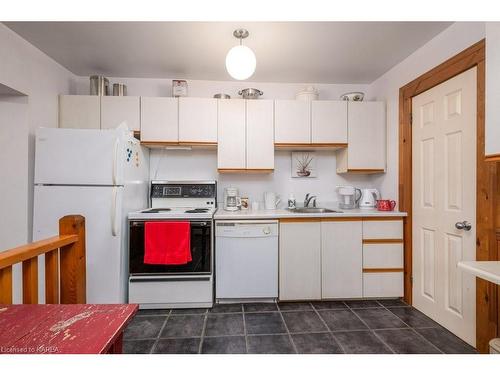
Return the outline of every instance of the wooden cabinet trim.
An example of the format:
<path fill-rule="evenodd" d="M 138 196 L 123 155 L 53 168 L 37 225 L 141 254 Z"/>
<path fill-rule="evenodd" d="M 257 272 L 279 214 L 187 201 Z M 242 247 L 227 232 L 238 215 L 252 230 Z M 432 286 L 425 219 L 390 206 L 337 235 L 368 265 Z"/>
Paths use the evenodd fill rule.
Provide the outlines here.
<path fill-rule="evenodd" d="M 402 268 L 363 268 L 363 273 L 393 273 L 402 272 L 405 270 Z"/>
<path fill-rule="evenodd" d="M 337 221 L 341 222 L 344 221 L 361 221 L 364 219 L 361 217 L 323 217 L 322 216 L 321 221 L 326 222 Z"/>
<path fill-rule="evenodd" d="M 307 147 L 326 148 L 344 148 L 348 147 L 348 143 L 274 143 L 275 148 L 284 148 L 303 147 Z"/>
<path fill-rule="evenodd" d="M 364 244 L 389 244 L 400 243 L 404 243 L 404 240 L 402 239 L 363 239 L 362 242 Z"/>
<path fill-rule="evenodd" d="M 345 173 L 351 173 L 368 174 L 385 173 L 385 169 L 360 169 L 348 168 L 346 172 L 342 172 Z"/>
<path fill-rule="evenodd" d="M 303 222 L 320 222 L 321 220 L 321 218 L 317 217 L 305 217 L 301 218 L 280 218 L 279 221 L 281 223 L 289 223 L 298 222 L 296 223 Z"/>
<path fill-rule="evenodd" d="M 249 169 L 243 168 L 239 169 L 237 168 L 233 169 L 229 168 L 219 168 L 218 171 L 220 173 L 269 173 L 273 173 L 275 169 Z"/>
<path fill-rule="evenodd" d="M 401 221 L 405 218 L 404 217 L 398 216 L 397 217 L 391 216 L 381 216 L 379 217 L 363 217 L 363 221 Z"/>

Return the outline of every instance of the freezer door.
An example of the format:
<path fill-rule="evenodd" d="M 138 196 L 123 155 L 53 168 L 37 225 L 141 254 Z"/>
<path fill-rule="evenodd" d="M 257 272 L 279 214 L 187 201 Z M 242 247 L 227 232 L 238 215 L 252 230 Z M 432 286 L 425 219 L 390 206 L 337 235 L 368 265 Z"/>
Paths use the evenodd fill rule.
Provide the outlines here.
<path fill-rule="evenodd" d="M 35 184 L 95 185 L 123 185 L 123 164 L 127 158 L 124 139 L 129 135 L 122 129 L 113 129 L 107 130 L 85 129 L 38 128 L 36 132 L 35 151 Z"/>
<path fill-rule="evenodd" d="M 87 303 L 125 303 L 126 290 L 125 249 L 122 245 L 121 239 L 124 234 L 122 226 L 123 220 L 122 213 L 123 187 L 92 187 L 56 186 L 35 186 L 34 203 L 33 237 L 35 241 L 58 234 L 58 222 L 61 217 L 72 214 L 79 214 L 85 217 L 86 231 L 86 269 Z M 39 259 L 39 299 L 42 304 L 44 300 L 44 260 L 42 255 Z"/>

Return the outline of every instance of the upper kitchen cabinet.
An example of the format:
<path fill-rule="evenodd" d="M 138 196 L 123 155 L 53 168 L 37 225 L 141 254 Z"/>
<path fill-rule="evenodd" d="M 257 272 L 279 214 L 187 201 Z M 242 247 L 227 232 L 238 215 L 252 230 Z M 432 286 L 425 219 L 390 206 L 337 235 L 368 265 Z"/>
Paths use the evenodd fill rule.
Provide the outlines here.
<path fill-rule="evenodd" d="M 271 172 L 274 168 L 274 101 L 270 100 L 246 100 L 246 159 L 247 163 L 246 168 L 254 171 Z"/>
<path fill-rule="evenodd" d="M 59 95 L 59 127 L 64 128 L 100 129 L 101 104 L 99 96 L 81 95 Z"/>
<path fill-rule="evenodd" d="M 179 143 L 198 145 L 217 145 L 217 123 L 218 119 L 217 110 L 217 99 L 209 98 L 198 98 L 184 97 L 179 99 Z"/>
<path fill-rule="evenodd" d="M 485 133 L 485 155 L 487 161 L 500 161 L 500 107 L 497 105 L 500 100 L 500 22 L 486 22 L 486 110 Z"/>
<path fill-rule="evenodd" d="M 101 129 L 110 129 L 118 127 L 120 124 L 125 123 L 131 131 L 140 131 L 140 98 L 132 96 L 101 96 Z"/>
<path fill-rule="evenodd" d="M 274 170 L 274 138 L 273 115 L 274 102 L 270 100 L 229 100 L 221 99 L 218 106 L 218 169 L 220 173 L 257 172 L 268 173 Z"/>
<path fill-rule="evenodd" d="M 311 144 L 328 145 L 342 147 L 346 147 L 348 141 L 347 118 L 348 114 L 347 107 L 347 101 L 336 101 L 324 100 L 320 101 L 311 101 Z"/>
<path fill-rule="evenodd" d="M 348 102 L 348 148 L 342 149 L 337 152 L 337 173 L 384 173 L 386 168 L 386 127 L 385 102 L 367 102 Z"/>
<path fill-rule="evenodd" d="M 311 140 L 311 106 L 310 101 L 290 100 L 275 100 L 275 144 L 279 147 L 284 147 L 298 145 L 310 144 Z"/>
<path fill-rule="evenodd" d="M 217 154 L 218 164 L 218 168 L 221 173 L 227 170 L 235 171 L 239 170 L 246 169 L 246 138 L 245 100 L 226 100 L 219 100 L 218 109 L 218 149 Z"/>
<path fill-rule="evenodd" d="M 178 115 L 178 99 L 169 97 L 141 97 L 141 142 L 146 145 L 160 145 L 177 144 L 179 140 Z"/>

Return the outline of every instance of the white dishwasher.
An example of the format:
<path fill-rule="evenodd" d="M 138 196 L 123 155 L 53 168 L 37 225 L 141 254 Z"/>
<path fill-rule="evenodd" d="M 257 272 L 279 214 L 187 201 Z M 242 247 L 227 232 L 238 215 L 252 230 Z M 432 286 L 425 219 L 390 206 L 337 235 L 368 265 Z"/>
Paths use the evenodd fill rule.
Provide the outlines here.
<path fill-rule="evenodd" d="M 216 299 L 220 301 L 226 299 L 238 300 L 243 299 L 249 300 L 276 299 L 278 295 L 278 220 L 248 220 L 242 221 L 222 220 L 216 222 L 216 238 L 215 259 Z"/>

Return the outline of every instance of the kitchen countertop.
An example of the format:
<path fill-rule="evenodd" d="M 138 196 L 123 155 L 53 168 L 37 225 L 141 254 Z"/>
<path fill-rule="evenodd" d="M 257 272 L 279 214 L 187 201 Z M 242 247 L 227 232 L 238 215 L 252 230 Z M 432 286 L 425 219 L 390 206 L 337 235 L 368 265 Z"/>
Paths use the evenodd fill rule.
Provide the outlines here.
<path fill-rule="evenodd" d="M 457 264 L 459 268 L 478 277 L 494 283 L 500 285 L 500 261 L 461 261 Z"/>
<path fill-rule="evenodd" d="M 254 210 L 250 209 L 246 210 L 230 211 L 226 211 L 222 208 L 218 208 L 214 216 L 214 220 L 240 220 L 263 219 L 299 218 L 326 218 L 335 217 L 339 218 L 348 217 L 403 217 L 407 216 L 407 212 L 391 211 L 379 211 L 375 209 L 363 209 L 339 210 L 343 212 L 311 213 L 295 213 L 290 210 L 286 209 L 265 210 L 265 209 Z M 338 210 L 337 208 L 325 206 L 323 208 Z"/>

